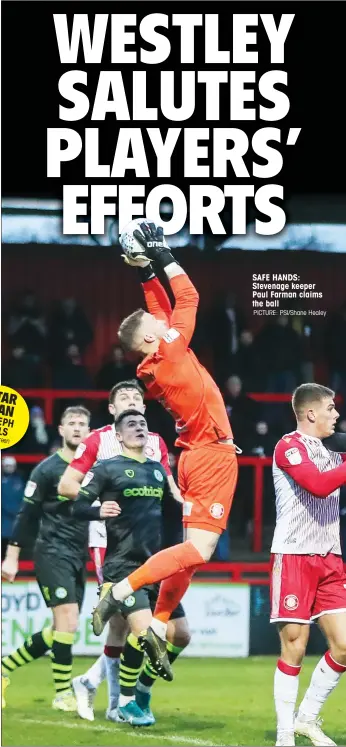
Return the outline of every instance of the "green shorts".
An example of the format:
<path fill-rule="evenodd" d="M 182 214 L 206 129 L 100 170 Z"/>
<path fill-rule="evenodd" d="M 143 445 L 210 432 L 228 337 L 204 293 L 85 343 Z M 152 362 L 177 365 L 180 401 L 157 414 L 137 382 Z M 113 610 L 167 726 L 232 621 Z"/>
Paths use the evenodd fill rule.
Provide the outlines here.
<path fill-rule="evenodd" d="M 85 570 L 85 564 L 72 559 L 70 560 L 46 553 L 39 552 L 35 557 L 35 568 L 36 578 L 47 607 L 54 607 L 65 604 L 77 603 L 80 610 L 81 608 L 84 595 L 86 575 Z"/>

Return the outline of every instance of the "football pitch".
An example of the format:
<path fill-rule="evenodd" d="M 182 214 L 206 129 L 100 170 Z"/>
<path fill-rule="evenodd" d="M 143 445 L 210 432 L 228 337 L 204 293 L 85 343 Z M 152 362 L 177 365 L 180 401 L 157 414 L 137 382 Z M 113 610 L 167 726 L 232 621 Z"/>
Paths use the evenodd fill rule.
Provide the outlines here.
<path fill-rule="evenodd" d="M 245 659 L 182 659 L 175 664 L 175 678 L 173 684 L 160 681 L 155 684 L 152 705 L 158 722 L 153 727 L 138 729 L 106 721 L 105 716 L 107 698 L 106 683 L 102 684 L 95 702 L 95 721 L 91 723 L 80 720 L 75 714 L 52 711 L 51 704 L 53 689 L 48 657 L 16 671 L 6 692 L 7 706 L 3 713 L 2 744 L 7 747 L 85 745 L 95 746 L 172 745 L 179 747 L 213 747 L 225 745 L 275 745 L 275 725 L 273 699 L 273 673 L 276 662 L 275 657 L 252 657 Z M 325 731 L 339 745 L 346 745 L 346 675 L 331 695 L 322 712 Z M 300 699 L 307 686 L 317 658 L 309 657 L 305 662 L 300 679 Z M 91 660 L 80 657 L 74 661 L 74 675 L 84 672 Z M 296 741 L 297 746 L 311 744 L 307 739 L 298 737 Z"/>

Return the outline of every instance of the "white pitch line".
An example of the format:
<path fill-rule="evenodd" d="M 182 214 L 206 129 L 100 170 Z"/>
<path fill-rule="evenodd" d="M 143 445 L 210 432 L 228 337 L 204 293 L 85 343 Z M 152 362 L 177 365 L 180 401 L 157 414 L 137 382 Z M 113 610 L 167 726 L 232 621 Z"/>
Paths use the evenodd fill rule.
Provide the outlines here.
<path fill-rule="evenodd" d="M 118 732 L 131 737 L 135 736 L 135 740 L 139 739 L 160 740 L 164 740 L 176 743 L 187 742 L 185 743 L 199 747 L 226 747 L 221 744 L 216 745 L 215 743 L 181 735 L 164 735 L 154 732 L 150 733 L 142 731 L 140 728 L 134 728 L 130 731 L 126 731 L 121 727 L 114 725 L 114 727 L 108 727 L 91 722 L 87 725 L 81 721 L 77 723 L 59 722 L 51 720 L 27 719 L 21 719 L 21 723 L 27 723 L 51 726 L 62 726 L 65 728 L 79 730 L 86 730 L 90 732 L 93 730 L 110 733 Z"/>

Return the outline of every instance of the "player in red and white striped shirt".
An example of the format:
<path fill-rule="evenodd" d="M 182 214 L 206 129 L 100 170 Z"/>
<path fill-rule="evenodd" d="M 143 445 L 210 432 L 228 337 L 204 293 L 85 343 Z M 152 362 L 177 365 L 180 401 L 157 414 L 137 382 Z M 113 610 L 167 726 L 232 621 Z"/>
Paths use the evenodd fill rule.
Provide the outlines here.
<path fill-rule="evenodd" d="M 128 633 L 128 624 L 120 615 L 116 615 L 111 621 L 104 653 L 84 675 L 74 679 L 73 684 L 77 700 L 79 716 L 93 721 L 93 701 L 98 686 L 107 676 L 109 687 L 109 706 L 106 716 L 112 721 L 116 708 L 119 691 L 118 678 L 119 658 Z M 114 424 L 109 424 L 92 432 L 79 446 L 73 460 L 67 467 L 58 487 L 59 494 L 73 499 L 77 496 L 84 477 L 97 460 L 111 458 L 121 453 L 121 445 L 116 436 Z M 112 389 L 109 396 L 109 410 L 115 420 L 124 410 L 135 409 L 144 413 L 145 409 L 142 389 L 136 380 L 119 382 Z M 182 504 L 182 499 L 173 477 L 169 464 L 167 445 L 158 433 L 149 432 L 145 456 L 161 463 L 165 469 L 173 498 Z M 107 544 L 107 535 L 104 521 L 92 521 L 89 527 L 89 551 L 94 562 L 99 584 L 103 581 L 102 570 Z M 190 635 L 186 618 L 181 606 L 174 612 L 169 624 L 169 639 L 175 651 L 182 651 L 189 643 Z M 145 682 L 154 681 L 154 674 L 144 671 Z M 182 542 L 182 537 L 177 537 L 174 542 Z"/>
<path fill-rule="evenodd" d="M 317 384 L 303 384 L 293 393 L 292 404 L 297 420 L 297 430 L 284 436 L 278 443 L 274 451 L 273 468 L 277 518 L 272 546 L 271 577 L 271 622 L 278 623 L 282 651 L 274 677 L 274 694 L 277 716 L 277 745 L 295 745 L 294 733 L 309 737 L 314 745 L 336 745 L 322 731 L 318 717 L 325 700 L 346 670 L 346 575 L 344 571 L 340 543 L 339 500 L 340 487 L 346 482 L 346 463 L 344 455 L 330 451 L 321 441 L 333 433 L 339 416 L 335 408 L 333 391 Z M 295 717 L 299 675 L 309 636 L 309 626 L 316 619 L 328 642 L 329 649 L 315 668 L 309 687 Z"/>

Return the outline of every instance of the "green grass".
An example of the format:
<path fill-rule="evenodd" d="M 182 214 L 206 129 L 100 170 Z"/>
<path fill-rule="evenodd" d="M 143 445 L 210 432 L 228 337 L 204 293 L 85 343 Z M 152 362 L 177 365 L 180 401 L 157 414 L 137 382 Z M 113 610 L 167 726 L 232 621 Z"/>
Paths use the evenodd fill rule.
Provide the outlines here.
<path fill-rule="evenodd" d="M 157 682 L 154 687 L 153 709 L 158 721 L 154 727 L 134 730 L 130 727 L 111 723 L 104 719 L 107 694 L 105 683 L 101 686 L 95 705 L 95 721 L 91 724 L 81 720 L 73 714 L 65 714 L 51 710 L 53 692 L 49 659 L 41 660 L 16 671 L 11 678 L 11 684 L 7 690 L 7 707 L 3 714 L 3 746 L 26 746 L 103 745 L 149 745 L 173 745 L 191 747 L 209 747 L 223 745 L 275 745 L 275 722 L 272 692 L 273 686 L 273 673 L 276 661 L 274 657 L 253 657 L 246 659 L 182 659 L 175 664 L 175 679 L 173 683 Z M 340 745 L 346 745 L 346 674 L 323 708 L 326 733 Z M 300 697 L 306 688 L 317 658 L 311 657 L 306 659 L 300 679 Z M 90 660 L 83 658 L 75 658 L 74 675 L 85 671 Z M 310 744 L 306 739 L 297 738 L 297 745 Z"/>

